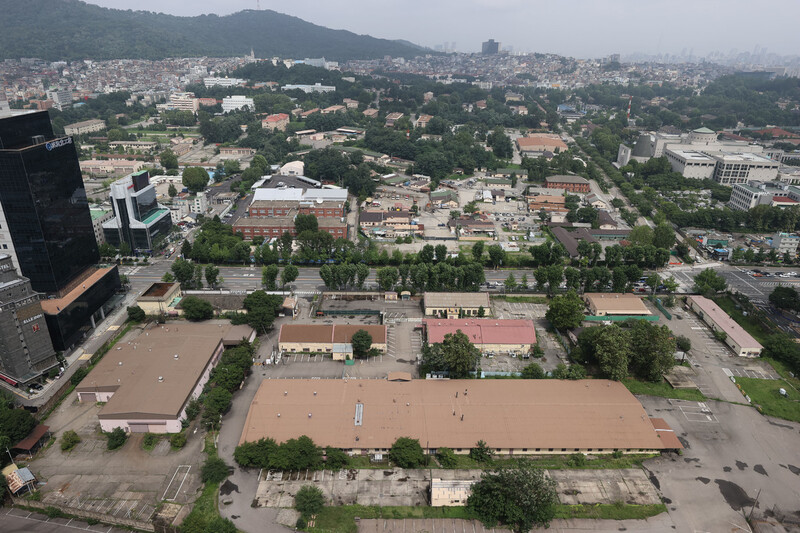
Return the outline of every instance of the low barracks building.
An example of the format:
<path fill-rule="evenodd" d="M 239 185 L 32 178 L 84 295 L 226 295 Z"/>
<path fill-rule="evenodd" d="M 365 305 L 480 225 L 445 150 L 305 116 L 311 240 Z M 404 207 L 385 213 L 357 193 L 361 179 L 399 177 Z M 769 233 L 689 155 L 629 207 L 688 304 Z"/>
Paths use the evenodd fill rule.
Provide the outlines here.
<path fill-rule="evenodd" d="M 424 295 L 424 310 L 425 316 L 433 316 L 452 319 L 462 316 L 475 317 L 479 315 L 480 308 L 484 308 L 484 312 L 486 316 L 492 315 L 490 301 L 488 293 L 482 292 L 458 293 L 448 293 L 426 292 Z"/>
<path fill-rule="evenodd" d="M 514 456 L 581 453 L 609 454 L 619 450 L 624 453 L 652 453 L 683 448 L 674 433 L 662 419 L 650 419 L 637 399 L 619 382 L 600 380 L 415 380 L 409 381 L 292 379 L 288 380 L 263 380 L 250 407 L 239 443 L 252 442 L 262 438 L 273 438 L 278 443 L 307 434 L 318 446 L 333 446 L 353 455 L 387 453 L 398 437 L 410 437 L 418 440 L 428 454 L 435 454 L 439 448 L 448 447 L 458 454 L 466 454 L 480 440 L 484 440 L 494 453 Z"/>
<path fill-rule="evenodd" d="M 199 396 L 225 348 L 236 346 L 243 340 L 251 342 L 255 339 L 255 331 L 248 326 L 232 326 L 228 324 L 196 324 L 184 322 L 171 322 L 165 325 L 148 327 L 131 343 L 120 343 L 119 349 L 112 350 L 102 358 L 75 390 L 79 401 L 106 402 L 98 414 L 102 431 L 111 431 L 119 426 L 127 432 L 173 433 L 181 431 L 186 407 L 189 401 Z"/>
<path fill-rule="evenodd" d="M 746 357 L 758 357 L 763 349 L 762 345 L 757 341 L 713 301 L 702 296 L 689 296 L 688 300 L 692 310 L 714 331 L 723 331 L 726 335 L 725 343 L 739 356 Z"/>
<path fill-rule="evenodd" d="M 383 353 L 386 352 L 387 333 L 385 325 L 328 325 L 306 324 L 282 324 L 279 334 L 279 350 L 284 353 L 328 353 L 332 355 L 333 360 L 344 360 L 353 358 L 352 337 L 358 330 L 365 330 L 372 338 L 372 347 Z"/>
<path fill-rule="evenodd" d="M 577 176 L 558 175 L 545 178 L 546 188 L 553 189 L 563 189 L 570 192 L 586 193 L 590 193 L 590 185 L 589 181 L 581 177 Z"/>
<path fill-rule="evenodd" d="M 455 319 L 451 320 L 439 319 L 423 320 L 427 341 L 431 344 L 443 342 L 446 335 L 460 331 L 466 335 L 472 344 L 479 348 L 482 353 L 492 352 L 525 354 L 531 352 L 533 345 L 537 342 L 534 322 L 530 320 L 472 319 Z"/>

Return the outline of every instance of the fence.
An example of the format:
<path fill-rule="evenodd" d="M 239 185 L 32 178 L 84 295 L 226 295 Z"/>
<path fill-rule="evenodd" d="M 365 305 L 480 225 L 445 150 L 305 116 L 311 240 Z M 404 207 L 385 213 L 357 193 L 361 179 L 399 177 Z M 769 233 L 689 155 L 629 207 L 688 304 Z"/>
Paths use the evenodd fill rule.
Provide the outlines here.
<path fill-rule="evenodd" d="M 672 320 L 672 315 L 662 304 L 660 298 L 651 296 L 649 298 L 652 303 L 665 315 L 668 320 Z"/>

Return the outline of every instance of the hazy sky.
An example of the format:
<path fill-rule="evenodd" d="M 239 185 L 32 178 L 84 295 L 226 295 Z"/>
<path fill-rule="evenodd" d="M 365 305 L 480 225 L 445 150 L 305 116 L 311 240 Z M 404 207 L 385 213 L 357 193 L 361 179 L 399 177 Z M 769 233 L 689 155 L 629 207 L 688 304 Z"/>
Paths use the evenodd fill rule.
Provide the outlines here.
<path fill-rule="evenodd" d="M 550 52 L 581 57 L 599 57 L 612 53 L 677 53 L 693 50 L 695 55 L 704 55 L 715 50 L 726 52 L 731 49 L 753 51 L 755 46 L 780 54 L 800 54 L 800 32 L 796 30 L 800 15 L 800 0 L 773 0 L 758 2 L 751 0 L 401 0 L 260 0 L 260 7 L 296 16 L 319 25 L 390 39 L 405 39 L 426 46 L 455 42 L 457 51 L 467 52 L 480 51 L 480 42 L 492 38 L 520 52 Z M 246 9 L 256 9 L 257 0 L 87 0 L 93 4 L 122 9 L 138 9 L 190 16 L 208 13 L 223 15 Z"/>

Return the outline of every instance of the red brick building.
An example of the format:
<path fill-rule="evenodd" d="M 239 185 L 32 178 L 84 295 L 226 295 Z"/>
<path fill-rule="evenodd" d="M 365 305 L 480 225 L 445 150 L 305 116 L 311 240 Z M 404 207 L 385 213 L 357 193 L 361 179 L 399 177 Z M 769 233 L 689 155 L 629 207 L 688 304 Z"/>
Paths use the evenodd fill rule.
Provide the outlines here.
<path fill-rule="evenodd" d="M 588 180 L 578 176 L 556 175 L 558 176 L 551 176 L 546 178 L 546 188 L 555 189 L 563 189 L 570 192 L 585 193 L 590 193 L 590 184 Z"/>
<path fill-rule="evenodd" d="M 233 231 L 242 233 L 245 240 L 251 240 L 255 237 L 262 237 L 266 240 L 279 237 L 285 232 L 289 232 L 293 237 L 297 235 L 294 223 L 295 217 L 298 213 L 296 209 L 292 209 L 289 216 L 253 217 L 239 219 L 233 226 Z M 318 218 L 319 230 L 327 232 L 335 238 L 347 238 L 347 224 L 341 218 L 328 217 L 324 218 Z"/>
<path fill-rule="evenodd" d="M 251 218 L 264 217 L 268 217 L 289 216 L 293 211 L 297 214 L 313 214 L 319 218 L 334 217 L 342 217 L 346 216 L 344 202 L 329 201 L 317 202 L 305 202 L 277 201 L 261 200 L 252 202 L 249 208 L 249 214 Z"/>

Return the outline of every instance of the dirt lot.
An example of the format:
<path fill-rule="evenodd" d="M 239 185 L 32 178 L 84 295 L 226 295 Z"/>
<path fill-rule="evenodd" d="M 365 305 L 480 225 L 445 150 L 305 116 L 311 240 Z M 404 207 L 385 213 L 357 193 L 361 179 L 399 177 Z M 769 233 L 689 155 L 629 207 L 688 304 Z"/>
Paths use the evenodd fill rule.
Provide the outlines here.
<path fill-rule="evenodd" d="M 339 505 L 355 504 L 389 506 L 413 506 L 426 505 L 430 502 L 428 493 L 431 476 L 443 479 L 479 480 L 482 470 L 433 470 L 375 469 L 371 470 L 312 471 L 287 474 L 279 472 L 263 472 L 256 495 L 259 505 L 269 507 L 288 507 L 293 504 L 295 492 L 307 484 L 314 484 L 322 490 L 327 500 Z M 559 498 L 564 504 L 609 504 L 620 501 L 632 504 L 656 504 L 661 502 L 657 492 L 642 470 L 553 470 L 546 473 L 556 481 Z"/>

